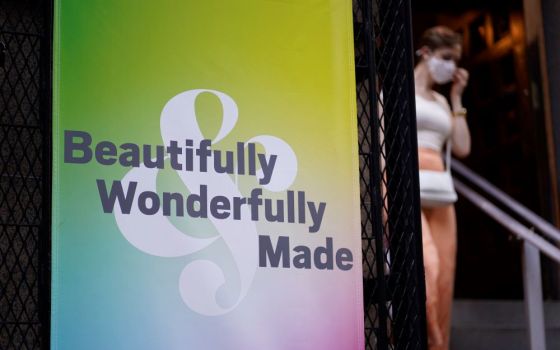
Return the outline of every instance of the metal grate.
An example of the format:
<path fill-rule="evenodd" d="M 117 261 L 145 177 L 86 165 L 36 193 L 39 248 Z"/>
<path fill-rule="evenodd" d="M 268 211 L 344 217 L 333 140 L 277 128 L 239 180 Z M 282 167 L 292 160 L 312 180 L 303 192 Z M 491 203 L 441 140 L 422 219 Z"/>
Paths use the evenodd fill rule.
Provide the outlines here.
<path fill-rule="evenodd" d="M 361 193 L 363 266 L 364 274 L 365 333 L 367 349 L 423 349 L 427 348 L 425 316 L 425 294 L 418 187 L 418 176 L 412 50 L 411 42 L 410 3 L 404 0 L 354 0 L 354 22 L 357 88 Z"/>
<path fill-rule="evenodd" d="M 48 202 L 45 169 L 48 153 L 45 141 L 49 134 L 48 122 L 50 118 L 47 103 L 48 99 L 44 89 L 48 83 L 48 57 L 50 48 L 47 39 L 45 21 L 45 5 L 40 1 L 0 0 L 0 40 L 5 48 L 4 62 L 0 68 L 0 349 L 39 349 L 46 340 L 44 322 L 46 316 L 45 312 L 48 300 L 44 296 L 48 289 L 47 282 L 49 241 L 48 214 L 44 215 Z"/>

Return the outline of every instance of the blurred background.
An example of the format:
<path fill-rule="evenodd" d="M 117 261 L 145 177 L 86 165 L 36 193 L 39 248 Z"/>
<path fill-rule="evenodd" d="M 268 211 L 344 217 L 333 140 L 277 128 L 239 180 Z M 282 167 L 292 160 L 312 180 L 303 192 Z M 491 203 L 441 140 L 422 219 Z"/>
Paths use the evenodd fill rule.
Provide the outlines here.
<path fill-rule="evenodd" d="M 424 30 L 435 25 L 446 25 L 463 35 L 463 61 L 461 65 L 470 72 L 470 81 L 464 97 L 473 143 L 471 156 L 461 162 L 556 227 L 560 222 L 559 187 L 560 145 L 560 3 L 556 0 L 424 0 L 412 2 L 413 35 L 416 45 Z M 528 349 L 525 312 L 523 303 L 522 242 L 467 200 L 461 198 L 457 205 L 458 231 L 458 256 L 452 338 L 452 349 L 492 349 L 500 346 L 509 349 Z M 541 263 L 547 343 L 549 349 L 560 349 L 560 270 L 558 264 L 543 256 Z"/>

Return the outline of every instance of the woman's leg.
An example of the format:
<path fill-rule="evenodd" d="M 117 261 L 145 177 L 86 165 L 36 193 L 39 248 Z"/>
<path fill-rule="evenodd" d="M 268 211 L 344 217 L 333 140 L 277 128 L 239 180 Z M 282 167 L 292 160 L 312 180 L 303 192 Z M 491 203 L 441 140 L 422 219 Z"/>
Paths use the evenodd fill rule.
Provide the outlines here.
<path fill-rule="evenodd" d="M 444 207 L 426 209 L 422 210 L 422 227 L 424 251 L 424 261 L 426 269 L 426 290 L 428 302 L 427 309 L 428 324 L 433 323 L 433 315 L 437 315 L 440 333 L 443 339 L 440 347 L 430 346 L 430 350 L 447 350 L 449 346 L 450 321 L 455 269 L 456 249 L 456 232 L 455 213 L 453 205 Z M 419 169 L 441 171 L 445 169 L 440 152 L 419 147 Z M 432 333 L 433 326 L 429 326 L 429 332 Z M 437 271 L 435 278 L 432 271 Z M 431 335 L 430 338 L 436 339 Z"/>
<path fill-rule="evenodd" d="M 442 345 L 444 341 L 440 324 L 439 309 L 439 291 L 438 284 L 440 264 L 438 251 L 432 237 L 430 225 L 423 211 L 421 216 L 422 220 L 423 253 L 424 260 L 426 291 L 426 309 L 429 349 L 436 349 Z"/>
<path fill-rule="evenodd" d="M 437 284 L 438 296 L 438 311 L 439 323 L 443 338 L 443 344 L 441 348 L 447 350 L 449 347 L 451 312 L 453 297 L 456 260 L 457 243 L 455 210 L 453 206 L 448 206 L 432 209 L 427 215 L 427 220 L 430 226 L 432 238 L 437 250 L 440 264 Z"/>

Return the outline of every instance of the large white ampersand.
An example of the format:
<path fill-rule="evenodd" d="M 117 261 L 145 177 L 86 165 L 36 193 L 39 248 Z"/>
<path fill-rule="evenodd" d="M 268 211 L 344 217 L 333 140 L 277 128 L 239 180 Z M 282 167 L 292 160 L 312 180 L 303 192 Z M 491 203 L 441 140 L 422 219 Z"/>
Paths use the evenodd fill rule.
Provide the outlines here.
<path fill-rule="evenodd" d="M 235 303 L 227 308 L 217 304 L 216 293 L 225 282 L 224 273 L 217 264 L 210 260 L 196 260 L 188 263 L 179 276 L 179 292 L 186 305 L 194 311 L 204 315 L 221 315 L 234 309 L 246 295 L 251 284 L 257 267 L 258 251 L 258 235 L 255 222 L 251 221 L 249 208 L 243 205 L 241 209 L 241 220 L 209 218 L 219 233 L 219 237 L 200 238 L 185 234 L 174 226 L 168 218 L 159 213 L 155 215 L 143 215 L 134 205 L 129 215 L 125 215 L 115 210 L 117 224 L 124 237 L 139 250 L 158 257 L 176 257 L 189 255 L 203 249 L 219 238 L 223 239 L 230 250 L 239 270 L 240 280 L 240 293 Z M 237 105 L 231 97 L 219 91 L 203 89 L 197 89 L 181 93 L 172 98 L 165 106 L 161 115 L 161 135 L 166 145 L 171 141 L 193 140 L 195 147 L 204 138 L 197 121 L 195 106 L 195 99 L 202 93 L 211 93 L 219 99 L 223 108 L 222 124 L 217 136 L 212 140 L 212 144 L 216 144 L 230 133 L 236 124 L 238 117 Z M 293 182 L 297 173 L 297 160 L 294 152 L 286 142 L 274 136 L 262 135 L 248 140 L 248 142 L 259 143 L 264 147 L 266 153 L 278 155 L 275 170 L 270 182 L 262 187 L 272 191 L 282 191 L 288 189 Z M 191 193 L 198 193 L 200 185 L 208 185 L 208 198 L 220 195 L 230 198 L 242 196 L 234 181 L 226 174 L 217 174 L 211 166 L 206 172 L 201 172 L 196 161 L 193 172 L 181 171 L 177 173 Z M 151 169 L 141 166 L 129 171 L 122 180 L 123 187 L 127 188 L 130 182 L 138 182 L 137 191 L 156 191 L 156 182 L 158 169 Z M 262 178 L 262 169 L 256 175 Z"/>

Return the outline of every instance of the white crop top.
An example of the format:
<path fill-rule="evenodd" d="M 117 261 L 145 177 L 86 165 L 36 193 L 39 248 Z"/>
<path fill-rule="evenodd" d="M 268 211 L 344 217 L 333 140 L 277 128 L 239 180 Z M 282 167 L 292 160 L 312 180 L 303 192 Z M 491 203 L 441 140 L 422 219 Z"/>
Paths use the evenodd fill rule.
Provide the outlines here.
<path fill-rule="evenodd" d="M 449 112 L 439 102 L 426 99 L 416 94 L 417 135 L 418 139 L 418 147 L 427 148 L 441 152 L 448 137 L 450 137 L 452 128 L 452 121 Z"/>

